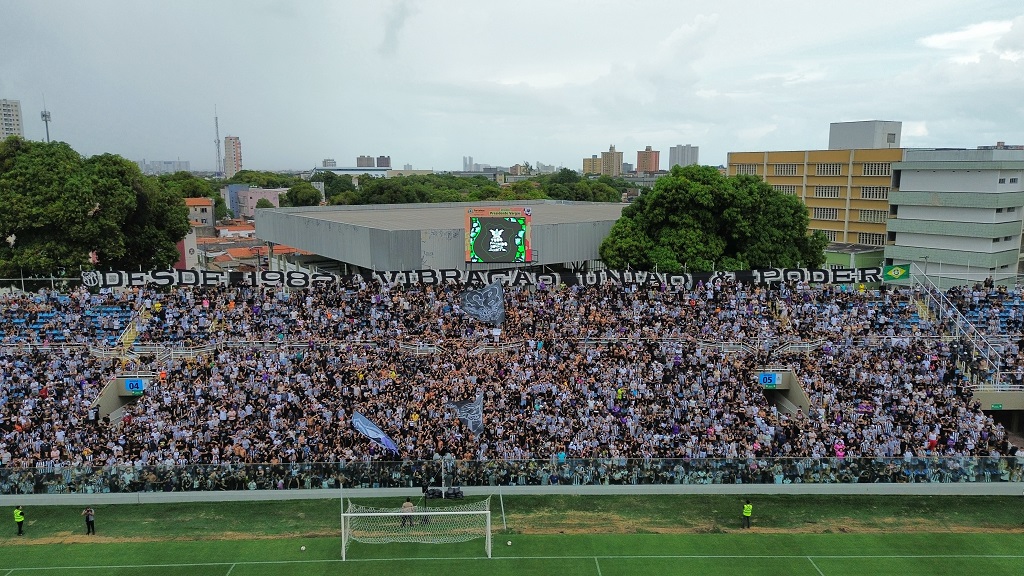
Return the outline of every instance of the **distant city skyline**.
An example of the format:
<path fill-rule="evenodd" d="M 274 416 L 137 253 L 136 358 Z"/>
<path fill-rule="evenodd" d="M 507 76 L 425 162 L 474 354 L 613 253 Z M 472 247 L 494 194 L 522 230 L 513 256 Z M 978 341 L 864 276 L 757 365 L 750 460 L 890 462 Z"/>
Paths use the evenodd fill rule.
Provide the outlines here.
<path fill-rule="evenodd" d="M 1024 110 L 1018 99 L 1024 88 L 1024 6 L 1012 2 L 937 0 L 842 3 L 650 0 L 644 12 L 659 15 L 640 26 L 627 24 L 620 4 L 596 1 L 583 10 L 574 4 L 524 0 L 514 5 L 463 0 L 394 0 L 383 3 L 187 1 L 158 5 L 117 0 L 98 0 L 85 4 L 8 0 L 4 5 L 5 27 L 0 99 L 20 101 L 25 138 L 44 141 L 43 108 L 54 113 L 49 134 L 87 156 L 109 152 L 129 158 L 188 158 L 195 170 L 214 170 L 212 115 L 216 104 L 221 132 L 245 140 L 245 166 L 256 170 L 310 169 L 325 158 L 352 159 L 367 152 L 386 153 L 394 165 L 411 164 L 425 169 L 456 170 L 467 152 L 496 165 L 513 165 L 531 157 L 579 170 L 583 159 L 613 143 L 628 157 L 650 145 L 664 156 L 681 141 L 700 148 L 700 162 L 720 166 L 735 151 L 827 149 L 829 123 L 881 119 L 903 122 L 903 147 L 965 147 L 1024 142 Z M 352 23 L 343 35 L 297 33 L 313 20 Z M 502 42 L 494 42 L 493 24 L 508 32 Z M 230 66 L 213 56 L 231 51 Z"/>

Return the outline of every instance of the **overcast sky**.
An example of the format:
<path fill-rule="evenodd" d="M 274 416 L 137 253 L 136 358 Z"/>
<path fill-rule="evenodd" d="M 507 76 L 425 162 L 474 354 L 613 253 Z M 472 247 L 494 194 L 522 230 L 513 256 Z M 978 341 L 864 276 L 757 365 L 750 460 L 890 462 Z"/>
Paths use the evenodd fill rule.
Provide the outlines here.
<path fill-rule="evenodd" d="M 492 166 L 540 161 L 581 170 L 583 158 L 615 146 L 631 164 L 646 144 L 662 151 L 662 168 L 667 168 L 670 145 L 699 145 L 702 164 L 723 164 L 729 151 L 827 148 L 829 122 L 876 119 L 902 121 L 904 147 L 974 147 L 998 141 L 1024 145 L 1024 3 L 1018 1 L 896 0 L 847 2 L 756 0 L 660 1 L 560 0 L 222 1 L 68 1 L 0 0 L 0 98 L 21 100 L 27 138 L 44 139 L 43 100 L 52 114 L 51 135 L 86 155 L 113 152 L 134 160 L 189 160 L 194 171 L 214 168 L 214 106 L 219 112 L 220 135 L 241 137 L 244 167 L 254 169 L 309 169 L 329 157 L 352 167 L 358 154 L 391 155 L 393 166 L 443 170 L 461 170 L 463 155 Z"/>

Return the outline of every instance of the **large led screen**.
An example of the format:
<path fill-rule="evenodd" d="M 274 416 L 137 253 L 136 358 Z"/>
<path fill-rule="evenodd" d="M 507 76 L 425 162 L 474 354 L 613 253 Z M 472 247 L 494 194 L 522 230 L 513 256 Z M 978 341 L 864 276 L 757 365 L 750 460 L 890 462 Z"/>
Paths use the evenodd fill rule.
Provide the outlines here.
<path fill-rule="evenodd" d="M 517 208 L 501 207 L 473 207 L 467 209 L 465 224 L 466 246 L 466 261 L 484 263 L 531 263 L 531 225 L 532 209 L 528 207 Z"/>

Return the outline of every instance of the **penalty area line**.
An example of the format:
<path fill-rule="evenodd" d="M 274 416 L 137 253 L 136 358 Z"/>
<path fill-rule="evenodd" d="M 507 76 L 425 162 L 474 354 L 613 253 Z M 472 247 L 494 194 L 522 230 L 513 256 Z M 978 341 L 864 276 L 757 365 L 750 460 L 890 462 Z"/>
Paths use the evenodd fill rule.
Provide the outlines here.
<path fill-rule="evenodd" d="M 580 560 L 649 559 L 790 559 L 802 558 L 810 560 L 814 558 L 823 559 L 1017 559 L 1024 559 L 1024 554 L 946 554 L 924 555 L 919 554 L 903 555 L 890 554 L 886 555 L 736 555 L 694 555 L 621 555 L 579 556 L 573 555 L 555 556 L 551 555 L 539 556 L 494 556 L 492 560 L 549 560 L 568 559 Z M 439 561 L 450 562 L 488 560 L 486 556 L 472 557 L 408 557 L 394 558 L 332 559 L 284 560 L 190 563 L 144 564 L 52 566 L 14 567 L 0 567 L 0 571 L 7 571 L 3 576 L 7 576 L 17 571 L 125 569 L 140 568 L 210 567 L 214 566 L 233 567 L 237 565 L 275 565 L 329 563 L 407 562 L 412 561 Z"/>

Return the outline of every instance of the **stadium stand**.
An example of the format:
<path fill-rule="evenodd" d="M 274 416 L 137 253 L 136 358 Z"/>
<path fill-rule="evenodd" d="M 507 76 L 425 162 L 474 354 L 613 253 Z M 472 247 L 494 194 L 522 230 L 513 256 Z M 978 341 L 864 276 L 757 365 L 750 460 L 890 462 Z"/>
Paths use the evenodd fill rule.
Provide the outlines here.
<path fill-rule="evenodd" d="M 281 489 L 376 486 L 680 483 L 928 482 L 1021 481 L 1024 459 L 1002 428 L 971 399 L 971 383 L 999 368 L 1019 375 L 1020 293 L 987 286 L 949 290 L 944 296 L 981 331 L 1000 339 L 1002 367 L 980 366 L 972 342 L 951 335 L 948 311 L 918 305 L 927 294 L 917 287 L 856 290 L 842 286 L 779 285 L 768 287 L 719 282 L 682 291 L 614 286 L 518 287 L 506 291 L 506 321 L 499 336 L 460 310 L 461 288 L 368 284 L 324 286 L 303 290 L 245 286 L 58 293 L 0 296 L 0 493 L 32 493 Z M 137 401 L 110 415 L 100 414 L 96 400 L 108 380 L 127 369 L 160 374 Z M 757 370 L 770 365 L 793 371 L 808 404 L 780 407 L 757 382 Z M 364 414 L 395 441 L 399 453 L 387 452 L 351 427 L 353 413 Z M 484 428 L 475 434 L 450 405 L 482 394 Z"/>

